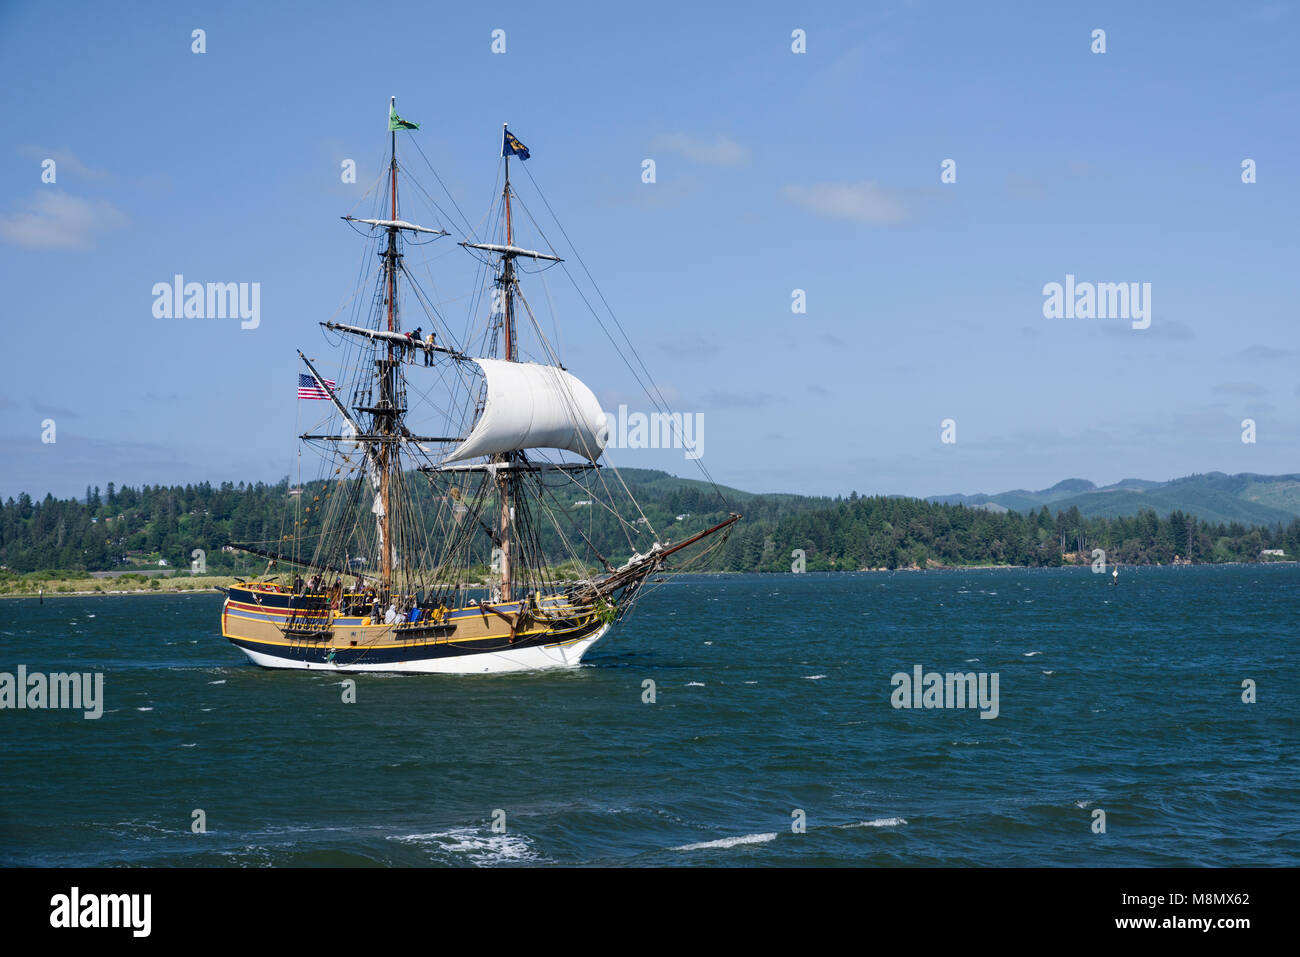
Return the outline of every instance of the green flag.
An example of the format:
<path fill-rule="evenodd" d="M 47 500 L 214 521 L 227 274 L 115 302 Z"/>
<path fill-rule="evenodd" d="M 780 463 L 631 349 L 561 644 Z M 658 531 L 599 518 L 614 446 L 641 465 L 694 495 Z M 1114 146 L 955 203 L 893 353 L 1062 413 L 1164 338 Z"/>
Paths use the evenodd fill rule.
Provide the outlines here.
<path fill-rule="evenodd" d="M 419 129 L 419 125 L 403 119 L 396 114 L 394 105 L 390 103 L 390 120 L 389 127 L 390 131 L 415 129 Z"/>

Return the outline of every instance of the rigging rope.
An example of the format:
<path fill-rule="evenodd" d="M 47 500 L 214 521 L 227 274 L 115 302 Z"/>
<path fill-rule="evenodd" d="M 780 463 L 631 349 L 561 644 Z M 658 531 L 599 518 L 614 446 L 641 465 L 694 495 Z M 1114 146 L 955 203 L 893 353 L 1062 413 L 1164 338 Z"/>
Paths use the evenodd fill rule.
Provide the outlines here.
<path fill-rule="evenodd" d="M 655 383 L 646 366 L 586 265 L 580 253 L 554 212 L 532 174 L 525 164 L 524 169 L 537 192 L 583 270 L 620 333 L 654 390 L 654 395 L 644 381 L 619 348 L 618 344 L 609 332 L 604 323 L 566 267 L 564 271 L 573 283 L 580 296 L 618 352 L 651 401 L 655 402 L 659 411 L 667 414 L 669 410 L 668 403 Z M 726 497 L 700 458 L 696 458 L 697 465 L 724 503 L 729 507 Z M 686 445 L 683 435 L 682 442 Z M 542 232 L 539 226 L 537 231 Z"/>

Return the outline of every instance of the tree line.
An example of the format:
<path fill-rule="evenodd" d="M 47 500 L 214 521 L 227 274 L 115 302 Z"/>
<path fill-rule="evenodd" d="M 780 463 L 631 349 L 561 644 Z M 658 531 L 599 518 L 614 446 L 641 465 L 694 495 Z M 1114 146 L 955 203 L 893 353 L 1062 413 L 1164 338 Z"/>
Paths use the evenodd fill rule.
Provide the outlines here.
<path fill-rule="evenodd" d="M 1288 559 L 1300 555 L 1300 519 L 1272 527 L 1208 523 L 1177 510 L 1162 518 L 1152 509 L 1122 518 L 1086 517 L 1077 510 L 992 513 L 982 509 L 899 497 L 859 496 L 832 498 L 737 493 L 725 504 L 711 488 L 654 472 L 628 469 L 628 484 L 651 524 L 639 530 L 636 548 L 649 547 L 653 526 L 663 540 L 678 541 L 738 510 L 746 517 L 700 567 L 720 571 L 790 571 L 798 550 L 807 571 L 1007 564 L 1038 567 L 1090 560 L 1094 549 L 1104 549 L 1107 563 L 1140 564 L 1268 560 L 1265 549 L 1282 549 Z M 162 558 L 170 568 L 188 569 L 194 548 L 205 550 L 207 570 L 214 573 L 257 573 L 257 559 L 220 551 L 227 541 L 275 541 L 293 528 L 288 479 L 275 483 L 125 487 L 88 488 L 84 499 L 32 499 L 27 493 L 0 503 L 0 564 L 11 574 L 49 570 L 92 571 L 120 569 Z M 582 508 L 581 487 L 557 491 L 554 504 L 583 528 L 583 537 L 609 559 L 624 561 L 630 552 L 624 527 L 600 508 Z M 542 539 L 557 560 L 566 559 L 553 532 Z"/>
<path fill-rule="evenodd" d="M 1075 507 L 1052 514 L 1045 505 L 1037 511 L 996 513 L 960 505 L 941 505 L 911 498 L 859 497 L 855 495 L 827 507 L 799 512 L 776 521 L 746 522 L 733 534 L 718 559 L 719 567 L 740 571 L 791 571 L 793 552 L 801 549 L 806 570 L 846 570 L 999 564 L 1040 567 L 1094 560 L 1093 549 L 1103 549 L 1107 564 L 1169 564 L 1175 562 L 1249 562 L 1272 559 L 1261 554 L 1265 549 L 1282 549 L 1288 559 L 1300 555 L 1300 519 L 1272 527 L 1208 523 L 1177 510 L 1162 518 L 1150 508 L 1126 517 L 1086 517 Z"/>

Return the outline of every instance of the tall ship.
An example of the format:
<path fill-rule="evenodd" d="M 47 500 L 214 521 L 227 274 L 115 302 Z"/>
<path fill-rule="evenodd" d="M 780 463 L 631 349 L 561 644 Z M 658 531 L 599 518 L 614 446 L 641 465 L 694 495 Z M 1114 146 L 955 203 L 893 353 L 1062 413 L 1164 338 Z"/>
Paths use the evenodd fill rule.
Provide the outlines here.
<path fill-rule="evenodd" d="M 273 541 L 233 542 L 227 546 L 266 562 L 264 574 L 226 588 L 221 632 L 255 663 L 264 667 L 362 672 L 490 673 L 574 666 L 632 608 L 647 581 L 664 569 L 685 567 L 722 543 L 740 516 L 730 511 L 676 541 L 660 535 L 604 453 L 611 426 L 592 390 L 562 365 L 555 344 L 525 294 L 521 277 L 563 264 L 510 183 L 510 161 L 528 159 L 528 150 L 504 126 L 499 186 L 481 236 L 443 188 L 465 234 L 462 253 L 480 260 L 461 329 L 416 277 L 433 261 L 419 256 L 450 231 L 402 219 L 399 201 L 399 172 L 450 226 L 450 215 L 398 160 L 397 133 L 419 127 L 399 117 L 390 100 L 388 168 L 368 195 L 374 216 L 342 218 L 367 241 L 360 280 L 347 322 L 337 316 L 319 323 L 339 357 L 331 366 L 300 351 L 299 397 L 326 411 L 299 439 L 299 475 L 287 503 L 283 534 Z M 521 210 L 542 241 L 519 246 L 516 227 Z M 317 478 L 302 480 L 304 451 L 317 462 Z M 656 405 L 663 398 L 651 384 L 646 392 Z M 637 366 L 626 367 L 645 386 Z"/>

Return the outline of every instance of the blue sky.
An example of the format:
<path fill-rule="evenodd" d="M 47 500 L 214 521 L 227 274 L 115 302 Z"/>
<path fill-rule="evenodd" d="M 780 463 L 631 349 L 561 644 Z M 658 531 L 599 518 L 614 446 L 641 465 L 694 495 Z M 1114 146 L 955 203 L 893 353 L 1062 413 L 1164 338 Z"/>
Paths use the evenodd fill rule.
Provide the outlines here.
<path fill-rule="evenodd" d="M 363 245 L 338 217 L 354 210 L 385 158 L 388 97 L 422 127 L 417 140 L 469 218 L 477 223 L 492 203 L 502 121 L 533 151 L 528 167 L 674 408 L 705 416 L 704 460 L 717 481 L 757 491 L 932 494 L 1046 487 L 1065 477 L 1163 479 L 1199 471 L 1300 472 L 1300 334 L 1296 320 L 1300 12 L 1293 3 L 1204 4 L 856 3 L 706 5 L 496 4 L 311 4 L 5 4 L 0 7 L 0 274 L 6 359 L 0 384 L 1 494 L 80 494 L 87 484 L 279 479 L 295 460 L 297 348 L 330 359 L 318 326 L 352 296 Z M 609 408 L 651 409 L 564 276 L 553 270 L 527 287 L 559 325 L 563 358 Z M 152 287 L 178 273 L 190 280 L 261 283 L 261 324 L 154 318 Z M 1044 319 L 1042 286 L 1070 274 L 1080 281 L 1151 283 L 1152 325 L 1137 331 L 1124 319 Z M 472 275 L 454 222 L 435 223 L 457 232 L 419 260 L 449 314 L 462 324 Z M 618 450 L 613 462 L 699 476 L 680 451 Z M 523 202 L 541 214 L 530 181 L 517 177 Z M 41 159 L 57 160 L 57 183 L 41 183 Z M 340 182 L 340 163 L 357 161 L 357 185 Z M 806 290 L 807 314 L 791 313 L 792 289 Z M 506 54 L 491 53 L 492 30 L 506 30 Z M 807 53 L 791 52 L 793 29 L 806 30 Z M 1257 183 L 1241 183 L 1243 159 L 1256 161 Z M 1257 442 L 1242 443 L 1242 419 L 1256 420 Z M 956 183 L 940 183 L 943 160 L 956 161 Z M 191 53 L 193 29 L 206 31 L 206 53 Z M 940 442 L 945 418 L 956 420 L 956 443 Z M 40 441 L 45 418 L 56 420 L 57 442 Z M 657 182 L 641 182 L 645 158 L 655 159 Z M 1105 29 L 1106 53 L 1090 52 L 1096 28 Z"/>

